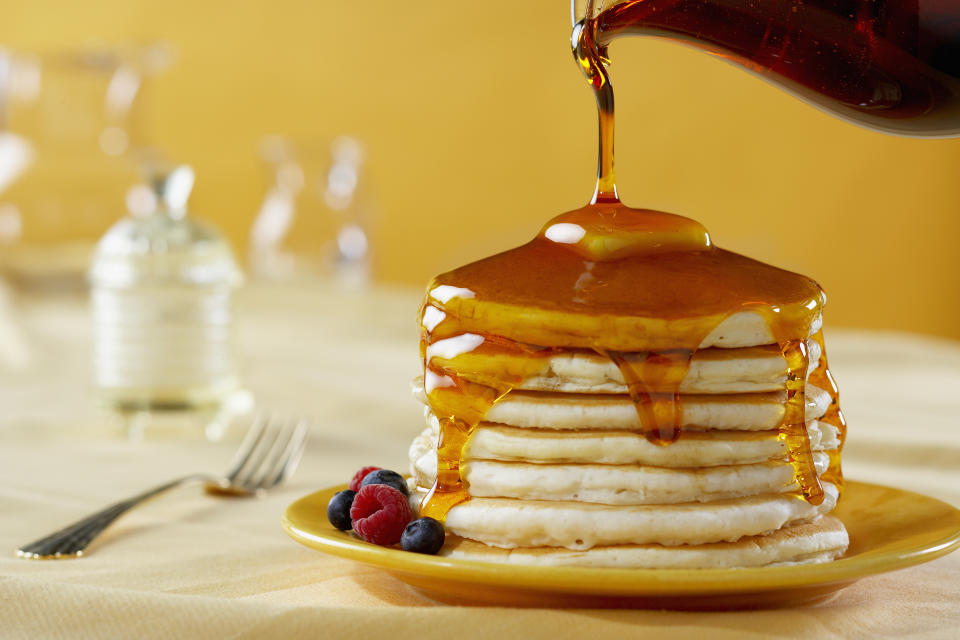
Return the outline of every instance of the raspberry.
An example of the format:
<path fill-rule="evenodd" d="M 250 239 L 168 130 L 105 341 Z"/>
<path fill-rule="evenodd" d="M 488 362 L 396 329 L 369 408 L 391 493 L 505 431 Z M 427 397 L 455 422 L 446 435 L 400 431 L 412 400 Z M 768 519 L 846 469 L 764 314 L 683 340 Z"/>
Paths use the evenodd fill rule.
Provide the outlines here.
<path fill-rule="evenodd" d="M 380 468 L 375 466 L 365 466 L 355 473 L 352 479 L 350 480 L 348 488 L 353 491 L 359 491 L 361 483 L 368 474 L 374 471 L 380 470 Z"/>
<path fill-rule="evenodd" d="M 411 518 L 411 510 L 406 496 L 394 488 L 384 484 L 371 484 L 362 487 L 354 499 L 350 512 L 354 532 L 362 539 L 375 544 L 386 546 L 395 544 L 400 541 L 404 530 Z"/>

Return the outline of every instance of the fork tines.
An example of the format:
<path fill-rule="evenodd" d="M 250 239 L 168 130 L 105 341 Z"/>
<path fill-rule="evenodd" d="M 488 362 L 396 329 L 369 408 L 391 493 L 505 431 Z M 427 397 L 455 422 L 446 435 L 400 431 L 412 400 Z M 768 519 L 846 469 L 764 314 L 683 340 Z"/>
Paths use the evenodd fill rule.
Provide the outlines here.
<path fill-rule="evenodd" d="M 302 417 L 294 419 L 280 418 L 262 411 L 256 418 L 245 436 L 230 468 L 225 477 L 232 486 L 245 489 L 252 492 L 269 489 L 277 485 L 292 474 L 297 466 L 304 450 L 309 429 L 309 423 Z"/>

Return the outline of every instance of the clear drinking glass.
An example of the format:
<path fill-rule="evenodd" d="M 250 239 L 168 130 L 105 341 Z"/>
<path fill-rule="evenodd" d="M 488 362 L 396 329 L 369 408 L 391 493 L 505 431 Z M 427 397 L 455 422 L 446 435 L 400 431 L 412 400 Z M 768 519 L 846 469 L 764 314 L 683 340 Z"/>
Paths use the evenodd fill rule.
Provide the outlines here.
<path fill-rule="evenodd" d="M 365 149 L 356 138 L 341 136 L 328 143 L 313 141 L 296 141 L 280 136 L 271 136 L 262 141 L 260 152 L 269 183 L 264 199 L 250 231 L 248 263 L 252 277 L 268 281 L 330 281 L 347 288 L 360 288 L 369 282 L 372 256 L 369 231 L 373 209 L 364 169 Z"/>
<path fill-rule="evenodd" d="M 145 143 L 139 104 L 150 79 L 167 67 L 173 57 L 168 47 L 159 45 L 66 52 L 40 53 L 0 50 L 0 248 L 0 268 L 22 287 L 82 289 L 85 268 L 95 240 L 123 213 L 124 192 L 139 179 L 137 152 Z"/>

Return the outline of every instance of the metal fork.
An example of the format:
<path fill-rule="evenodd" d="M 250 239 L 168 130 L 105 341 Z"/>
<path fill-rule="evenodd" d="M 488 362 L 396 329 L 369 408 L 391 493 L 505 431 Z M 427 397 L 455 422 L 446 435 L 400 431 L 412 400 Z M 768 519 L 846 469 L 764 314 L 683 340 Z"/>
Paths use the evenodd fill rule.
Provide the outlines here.
<path fill-rule="evenodd" d="M 253 423 L 245 435 L 229 469 L 223 476 L 203 473 L 193 474 L 173 480 L 110 506 L 54 533 L 19 548 L 16 553 L 19 557 L 33 559 L 54 559 L 80 557 L 91 543 L 108 527 L 128 511 L 160 495 L 183 485 L 202 482 L 209 494 L 225 496 L 249 496 L 258 494 L 276 486 L 293 473 L 303 453 L 309 428 L 308 423 L 302 419 L 282 421 L 280 425 L 268 416 L 262 414 Z"/>

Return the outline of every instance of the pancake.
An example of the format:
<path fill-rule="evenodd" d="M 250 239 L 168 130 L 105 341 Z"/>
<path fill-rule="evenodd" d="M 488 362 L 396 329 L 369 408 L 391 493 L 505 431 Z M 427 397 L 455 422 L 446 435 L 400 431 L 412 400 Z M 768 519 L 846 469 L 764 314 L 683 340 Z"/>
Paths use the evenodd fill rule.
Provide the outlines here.
<path fill-rule="evenodd" d="M 667 447 L 653 444 L 637 432 L 583 431 L 557 431 L 545 429 L 523 429 L 482 422 L 474 431 L 464 448 L 463 460 L 523 461 L 548 464 L 567 463 L 586 463 L 620 465 L 630 464 L 672 468 L 704 468 L 727 465 L 746 464 L 787 458 L 787 446 L 776 431 L 746 432 L 724 431 L 683 431 L 677 441 Z M 436 445 L 439 434 L 439 423 L 427 409 L 427 426 L 410 445 L 409 458 L 414 475 L 422 473 L 433 475 L 435 471 L 421 471 L 436 467 Z M 839 446 L 838 431 L 832 424 L 813 421 L 806 426 L 812 452 L 836 450 Z"/>
<path fill-rule="evenodd" d="M 569 500 L 608 504 L 664 504 L 713 500 L 795 490 L 794 471 L 783 455 L 749 463 L 706 466 L 616 464 L 595 460 L 560 463 L 554 460 L 540 460 L 529 455 L 517 461 L 497 461 L 474 455 L 472 446 L 467 446 L 461 465 L 461 473 L 474 497 L 497 497 L 545 500 Z M 432 485 L 436 477 L 437 459 L 435 447 L 438 432 L 435 426 L 429 426 L 410 446 L 411 471 L 415 485 L 422 490 Z M 822 475 L 829 463 L 829 457 L 822 449 L 823 437 L 813 444 L 816 473 Z M 684 441 L 688 455 L 704 444 L 703 438 Z M 521 443 L 530 441 L 529 430 L 515 430 L 520 449 L 527 448 Z M 578 432 L 571 438 L 574 451 L 585 438 Z M 656 447 L 668 456 L 681 445 L 675 443 L 669 447 Z M 484 428 L 475 431 L 473 438 L 492 429 Z"/>
<path fill-rule="evenodd" d="M 505 548 L 541 546 L 583 550 L 598 546 L 656 543 L 669 546 L 718 542 L 734 542 L 745 536 L 763 535 L 794 523 L 812 520 L 831 511 L 835 507 L 838 493 L 834 484 L 824 482 L 824 501 L 819 505 L 813 505 L 794 495 L 779 494 L 739 498 L 710 502 L 661 505 L 606 505 L 569 501 L 548 501 L 474 497 L 451 508 L 447 515 L 445 526 L 448 532 L 492 546 Z M 418 504 L 425 493 L 419 489 L 411 493 L 411 504 Z"/>
<path fill-rule="evenodd" d="M 559 431 L 540 429 L 524 429 L 482 422 L 473 433 L 464 450 L 464 460 L 476 459 L 557 463 L 633 464 L 666 467 L 708 467 L 722 465 L 746 464 L 784 458 L 788 455 L 786 444 L 776 430 L 748 432 L 724 431 L 682 431 L 679 440 L 666 447 L 651 443 L 641 434 L 629 431 Z M 839 448 L 838 429 L 831 424 L 814 421 L 806 425 L 813 452 Z M 435 445 L 438 434 L 438 425 L 432 424 L 414 441 L 421 453 L 415 456 L 411 447 L 411 460 L 415 461 L 428 452 L 435 458 Z"/>
<path fill-rule="evenodd" d="M 487 412 L 485 421 L 518 427 L 564 429 L 639 430 L 641 426 L 640 419 L 630 397 L 625 395 L 570 394 L 512 391 Z M 714 429 L 759 431 L 776 429 L 784 419 L 785 392 L 769 392 L 760 394 L 711 395 L 680 395 L 681 415 L 681 427 L 697 429 Z M 819 418 L 825 414 L 832 400 L 827 392 L 813 385 L 806 385 L 806 418 L 808 422 Z M 425 403 L 421 383 L 415 383 L 415 394 Z"/>
<path fill-rule="evenodd" d="M 455 371 L 462 377 L 481 380 L 503 372 L 522 378 L 516 389 L 576 393 L 628 393 L 621 371 L 610 359 L 592 351 L 578 350 L 551 352 L 547 355 L 499 353 L 495 355 L 475 352 L 485 337 L 475 334 L 462 334 L 432 343 L 427 349 L 426 357 L 435 366 Z M 679 387 L 680 394 L 724 394 L 775 391 L 784 389 L 787 375 L 786 362 L 776 344 L 732 349 L 711 348 L 697 351 L 692 357 L 689 368 Z M 814 370 L 821 354 L 821 348 L 817 340 L 808 340 L 809 367 L 808 374 Z"/>
<path fill-rule="evenodd" d="M 462 474 L 473 497 L 498 497 L 537 500 L 572 501 L 616 505 L 669 504 L 692 502 L 708 502 L 739 497 L 797 491 L 793 468 L 786 459 L 753 464 L 681 469 L 631 465 L 577 464 L 545 464 L 475 460 L 462 463 Z M 826 469 L 830 461 L 826 452 L 813 453 L 816 471 L 820 476 Z M 424 473 L 415 477 L 419 486 L 431 486 L 435 478 L 435 462 L 433 474 Z"/>
<path fill-rule="evenodd" d="M 642 351 L 683 347 L 696 347 L 703 349 L 712 347 L 733 348 L 774 344 L 778 342 L 765 316 L 755 311 L 722 312 L 708 316 L 688 316 L 681 313 L 669 318 L 637 315 L 621 315 L 612 307 L 608 313 L 581 313 L 498 302 L 492 298 L 479 297 L 471 289 L 435 281 L 428 289 L 428 303 L 445 317 L 431 311 L 430 324 L 436 327 L 447 317 L 455 317 L 457 326 L 465 332 L 491 333 L 527 343 L 557 347 L 591 348 L 596 347 L 624 351 Z M 794 305 L 797 314 L 822 307 L 825 297 L 815 284 Z M 681 343 L 680 336 L 694 336 L 702 325 L 713 326 L 712 330 L 696 344 L 686 345 Z M 822 317 L 818 313 L 810 322 L 807 336 L 815 335 L 822 327 Z M 453 279 L 458 272 L 453 272 L 439 279 Z M 466 267 L 475 267 L 478 263 Z"/>
<path fill-rule="evenodd" d="M 584 551 L 545 547 L 502 549 L 451 535 L 439 555 L 451 558 L 524 565 L 638 569 L 708 569 L 767 566 L 784 564 L 828 562 L 841 555 L 848 545 L 849 538 L 843 524 L 833 516 L 824 516 L 809 522 L 794 524 L 765 535 L 744 537 L 734 542 L 721 542 L 698 545 L 667 546 L 651 544 L 635 545 L 598 546 Z"/>

